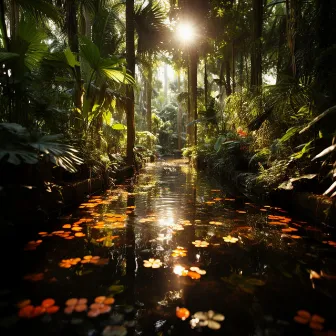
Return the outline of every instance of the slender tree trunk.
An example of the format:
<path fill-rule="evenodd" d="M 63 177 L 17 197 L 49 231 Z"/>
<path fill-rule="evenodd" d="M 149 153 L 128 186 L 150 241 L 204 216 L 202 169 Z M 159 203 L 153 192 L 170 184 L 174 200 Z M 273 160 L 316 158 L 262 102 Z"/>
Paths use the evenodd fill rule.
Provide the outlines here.
<path fill-rule="evenodd" d="M 197 120 L 197 68 L 198 58 L 197 51 L 194 47 L 190 51 L 190 103 L 191 117 L 191 121 L 193 121 Z M 191 145 L 197 145 L 197 123 L 195 122 L 192 126 L 190 126 L 191 130 L 190 133 L 191 137 L 190 142 Z"/>
<path fill-rule="evenodd" d="M 277 69 L 277 74 L 276 83 L 279 83 L 281 78 L 281 73 L 284 69 L 283 68 L 282 69 L 284 56 L 282 51 L 284 46 L 286 42 L 286 22 L 285 18 L 281 18 L 279 24 L 279 35 L 278 50 Z"/>
<path fill-rule="evenodd" d="M 146 118 L 147 122 L 147 130 L 148 132 L 152 132 L 152 123 L 151 119 L 152 113 L 152 106 L 151 108 L 152 100 L 152 81 L 153 73 L 152 64 L 150 64 L 148 68 L 148 72 L 147 89 L 147 97 L 146 102 L 147 110 L 147 114 Z"/>
<path fill-rule="evenodd" d="M 182 148 L 182 140 L 181 136 L 182 130 L 182 112 L 181 105 L 182 104 L 178 103 L 177 122 L 177 132 L 178 146 L 178 150 L 181 150 Z M 181 92 L 181 74 L 179 69 L 177 72 L 177 91 L 179 95 Z"/>
<path fill-rule="evenodd" d="M 13 40 L 18 35 L 19 17 L 19 7 L 16 1 L 17 0 L 11 0 L 10 3 L 10 31 L 11 39 Z"/>
<path fill-rule="evenodd" d="M 3 43 L 5 50 L 9 51 L 9 38 L 8 38 L 6 22 L 5 17 L 5 11 L 4 0 L 0 0 L 0 27 Z"/>
<path fill-rule="evenodd" d="M 296 38 L 298 14 L 298 4 L 296 0 L 286 0 L 287 23 L 287 34 L 288 44 L 290 51 L 291 55 L 292 71 L 293 77 L 297 77 L 296 56 Z"/>
<path fill-rule="evenodd" d="M 208 86 L 209 88 L 208 81 L 207 64 L 207 56 L 205 53 L 204 62 L 204 99 L 205 107 L 207 110 L 208 106 Z"/>
<path fill-rule="evenodd" d="M 152 131 L 152 84 L 153 71 L 152 67 L 152 63 L 151 61 L 148 68 L 148 72 L 147 91 L 146 103 L 147 109 L 147 113 L 146 117 L 147 123 L 147 131 L 151 133 Z M 148 137 L 148 148 L 151 148 L 152 146 L 150 137 Z"/>
<path fill-rule="evenodd" d="M 135 120 L 134 97 L 134 90 L 132 85 L 128 85 L 126 94 L 127 98 L 126 108 L 127 128 L 127 143 L 126 160 L 127 164 L 131 165 L 135 165 L 134 147 L 135 143 Z M 135 77 L 135 42 L 134 35 L 135 31 L 134 22 L 134 0 L 127 0 L 126 3 L 126 51 L 127 69 L 131 76 Z"/>
<path fill-rule="evenodd" d="M 235 45 L 233 41 L 232 44 L 232 92 L 235 93 L 236 87 L 235 70 L 236 66 L 235 61 L 236 63 L 235 50 Z"/>
<path fill-rule="evenodd" d="M 232 94 L 231 79 L 231 73 L 230 62 L 228 58 L 225 62 L 225 66 L 226 72 L 225 71 L 226 77 L 226 97 L 228 97 Z"/>
<path fill-rule="evenodd" d="M 251 89 L 253 93 L 258 93 L 262 84 L 262 55 L 261 40 L 262 36 L 263 16 L 263 0 L 253 0 L 253 43 L 251 55 Z"/>
<path fill-rule="evenodd" d="M 82 14 L 83 12 L 84 24 L 83 26 L 84 30 L 84 35 L 90 39 L 92 38 L 92 24 L 90 15 L 87 9 L 88 8 L 83 7 Z"/>
<path fill-rule="evenodd" d="M 242 51 L 240 54 L 239 71 L 239 82 L 240 92 L 243 92 L 244 80 L 244 55 Z"/>
<path fill-rule="evenodd" d="M 164 66 L 164 92 L 165 100 L 165 104 L 168 104 L 169 103 L 168 92 L 168 87 L 169 83 L 168 78 L 168 66 L 166 63 Z"/>
<path fill-rule="evenodd" d="M 79 48 L 78 31 L 77 8 L 75 0 L 67 0 L 66 7 L 67 16 L 66 19 L 66 23 L 68 42 L 71 51 L 77 54 L 77 58 L 78 60 Z M 82 96 L 84 92 L 80 68 L 79 66 L 75 66 L 75 79 L 76 83 L 75 85 L 74 100 L 74 104 L 76 109 L 82 110 Z"/>

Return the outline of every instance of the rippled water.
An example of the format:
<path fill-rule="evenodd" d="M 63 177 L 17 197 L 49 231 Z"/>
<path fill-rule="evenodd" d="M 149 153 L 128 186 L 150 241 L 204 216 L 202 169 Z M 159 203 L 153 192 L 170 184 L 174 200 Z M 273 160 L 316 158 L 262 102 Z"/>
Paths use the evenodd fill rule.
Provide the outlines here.
<path fill-rule="evenodd" d="M 183 159 L 148 164 L 135 181 L 106 192 L 100 197 L 92 197 L 70 216 L 62 219 L 57 228 L 36 234 L 35 241 L 27 244 L 20 260 L 22 280 L 0 293 L 3 335 L 27 334 L 32 335 L 100 335 L 105 328 L 105 335 L 171 335 L 192 335 L 201 333 L 219 335 L 334 335 L 336 316 L 334 300 L 336 275 L 335 246 L 331 235 L 297 218 L 292 218 L 282 209 L 249 203 L 246 199 L 229 194 L 210 179 L 200 176 Z M 50 314 L 44 312 L 45 308 L 17 308 L 16 303 L 38 306 L 47 298 L 54 299 L 56 308 L 47 308 Z M 182 321 L 176 315 L 177 307 L 186 308 L 191 316 Z M 114 297 L 115 301 L 112 305 L 100 304 L 89 307 L 95 301 L 103 302 L 101 296 Z M 70 298 L 85 298 L 89 302 L 75 306 Z M 187 317 L 187 312 L 181 309 L 178 315 Z M 44 301 L 44 307 L 54 302 Z M 211 310 L 215 313 L 199 314 Z M 24 299 L 32 302 L 21 303 Z"/>

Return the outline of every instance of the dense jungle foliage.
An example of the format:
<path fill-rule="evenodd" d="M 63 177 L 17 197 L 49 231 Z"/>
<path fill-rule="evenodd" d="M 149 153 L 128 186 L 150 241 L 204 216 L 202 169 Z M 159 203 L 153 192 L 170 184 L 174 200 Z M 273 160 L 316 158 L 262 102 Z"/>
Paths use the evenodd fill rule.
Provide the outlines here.
<path fill-rule="evenodd" d="M 0 162 L 2 191 L 15 183 L 38 186 L 45 189 L 56 188 L 65 181 L 74 181 L 96 176 L 102 176 L 108 185 L 113 184 L 114 171 L 127 164 L 137 167 L 143 158 L 180 152 L 217 173 L 234 170 L 250 171 L 258 174 L 257 182 L 269 189 L 283 188 L 290 189 L 300 180 L 305 179 L 308 190 L 332 196 L 336 196 L 335 134 L 336 112 L 336 3 L 332 0 L 192 0 L 128 1 L 106 0 L 0 0 L 0 61 L 2 68 L 0 79 Z"/>

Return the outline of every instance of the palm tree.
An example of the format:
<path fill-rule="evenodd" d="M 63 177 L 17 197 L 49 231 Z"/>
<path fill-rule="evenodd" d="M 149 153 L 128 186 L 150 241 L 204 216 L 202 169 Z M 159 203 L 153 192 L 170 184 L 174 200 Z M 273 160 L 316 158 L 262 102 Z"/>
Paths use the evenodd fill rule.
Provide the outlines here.
<path fill-rule="evenodd" d="M 143 64 L 147 71 L 147 80 L 146 105 L 147 111 L 146 115 L 147 127 L 147 132 L 152 132 L 152 106 L 152 91 L 153 69 L 153 64 L 155 60 L 155 57 L 160 49 L 162 52 L 163 43 L 167 32 L 167 28 L 164 22 L 165 18 L 165 14 L 160 6 L 152 1 L 151 1 L 145 6 L 138 6 L 135 11 L 134 17 L 135 21 L 135 26 L 138 37 L 138 43 L 137 54 L 140 56 L 136 59 Z"/>
<path fill-rule="evenodd" d="M 127 100 L 126 105 L 127 131 L 127 137 L 126 160 L 127 164 L 134 166 L 135 164 L 134 146 L 135 144 L 135 121 L 134 98 L 134 93 L 133 86 L 129 85 L 127 88 L 126 95 Z M 135 40 L 134 35 L 135 31 L 134 22 L 134 0 L 127 0 L 126 3 L 126 51 L 127 69 L 130 75 L 134 77 L 135 75 Z"/>

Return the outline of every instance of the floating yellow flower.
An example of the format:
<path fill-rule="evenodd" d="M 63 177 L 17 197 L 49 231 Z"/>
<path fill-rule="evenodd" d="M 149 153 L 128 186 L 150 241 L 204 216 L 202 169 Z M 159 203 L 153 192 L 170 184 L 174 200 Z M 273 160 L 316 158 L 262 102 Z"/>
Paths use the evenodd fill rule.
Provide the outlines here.
<path fill-rule="evenodd" d="M 177 249 L 173 250 L 172 256 L 175 257 L 185 257 L 187 254 L 187 250 L 183 247 L 178 246 Z"/>
<path fill-rule="evenodd" d="M 195 245 L 195 247 L 200 247 L 204 248 L 209 246 L 209 243 L 205 241 L 197 240 L 191 243 Z"/>
<path fill-rule="evenodd" d="M 197 267 L 190 267 L 190 271 L 196 272 L 201 275 L 205 275 L 206 273 L 206 271 L 201 269 Z"/>
<path fill-rule="evenodd" d="M 231 236 L 231 235 L 227 235 L 229 236 L 223 237 L 223 238 L 225 242 L 232 243 L 236 243 L 238 240 L 239 239 Z"/>
<path fill-rule="evenodd" d="M 191 320 L 190 323 L 192 328 L 198 327 L 204 327 L 206 326 L 211 329 L 216 330 L 220 329 L 221 327 L 220 321 L 224 321 L 225 318 L 224 315 L 217 313 L 211 310 L 207 311 L 209 312 L 197 312 L 193 315 Z"/>
<path fill-rule="evenodd" d="M 162 266 L 162 262 L 158 259 L 151 258 L 148 260 L 144 260 L 144 267 L 149 268 L 160 268 Z"/>

